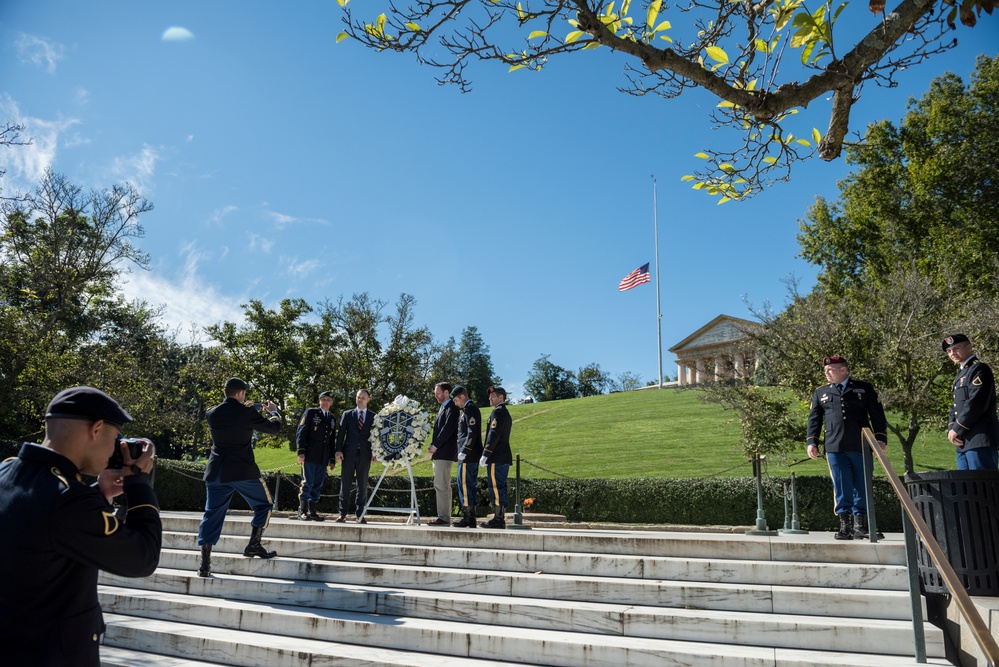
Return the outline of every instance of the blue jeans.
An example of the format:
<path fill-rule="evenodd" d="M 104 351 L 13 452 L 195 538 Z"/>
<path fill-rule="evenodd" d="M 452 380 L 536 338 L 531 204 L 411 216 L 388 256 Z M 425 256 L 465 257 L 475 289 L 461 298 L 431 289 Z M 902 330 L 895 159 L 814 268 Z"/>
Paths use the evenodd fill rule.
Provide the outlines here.
<path fill-rule="evenodd" d="M 968 450 L 963 452 L 956 451 L 957 470 L 995 470 L 999 469 L 999 449 L 986 447 Z"/>
<path fill-rule="evenodd" d="M 457 481 L 459 503 L 461 507 L 475 507 L 477 504 L 477 491 L 478 459 L 469 459 L 458 462 L 456 479 Z"/>
<path fill-rule="evenodd" d="M 487 464 L 486 468 L 490 503 L 494 506 L 498 505 L 504 507 L 508 507 L 507 481 L 510 464 Z"/>
<path fill-rule="evenodd" d="M 827 458 L 834 487 L 835 501 L 835 513 L 838 515 L 843 513 L 862 516 L 867 516 L 863 455 L 859 450 L 854 452 L 827 452 Z M 873 458 L 871 454 L 865 453 L 868 460 L 868 469 L 872 470 Z"/>
<path fill-rule="evenodd" d="M 322 465 L 306 462 L 303 465 L 303 474 L 300 488 L 299 501 L 316 502 L 320 501 L 321 490 L 324 484 L 326 477 L 326 467 Z"/>
<path fill-rule="evenodd" d="M 228 482 L 206 482 L 207 495 L 205 513 L 199 527 L 197 542 L 199 546 L 216 544 L 220 536 L 224 520 L 234 491 L 240 494 L 254 513 L 250 526 L 261 528 L 266 527 L 273 507 L 272 497 L 262 478 L 248 480 L 243 480 Z"/>

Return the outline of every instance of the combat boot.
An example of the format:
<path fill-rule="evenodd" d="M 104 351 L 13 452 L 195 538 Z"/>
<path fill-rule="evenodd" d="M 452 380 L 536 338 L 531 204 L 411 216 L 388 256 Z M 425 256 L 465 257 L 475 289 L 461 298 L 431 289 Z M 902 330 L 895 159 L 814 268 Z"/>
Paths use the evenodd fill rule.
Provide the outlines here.
<path fill-rule="evenodd" d="M 201 559 L 198 572 L 198 576 L 203 577 L 209 577 L 211 574 L 211 557 L 212 545 L 206 544 L 201 546 Z"/>
<path fill-rule="evenodd" d="M 842 513 L 838 515 L 840 519 L 840 530 L 833 536 L 838 540 L 849 540 L 853 539 L 853 531 L 852 518 L 849 513 Z"/>
<path fill-rule="evenodd" d="M 858 515 L 854 517 L 854 539 L 869 539 L 870 535 L 869 528 L 868 519 L 866 515 Z M 879 531 L 877 533 L 877 539 L 884 539 L 884 534 Z"/>
<path fill-rule="evenodd" d="M 302 521 L 306 521 L 310 520 L 307 507 L 307 501 L 303 499 L 304 500 L 300 500 L 300 506 L 297 514 L 295 518 Z"/>
<path fill-rule="evenodd" d="M 325 521 L 325 518 L 317 513 L 316 509 L 317 501 L 309 501 L 309 510 L 308 519 L 313 520 L 311 521 L 321 522 Z"/>
<path fill-rule="evenodd" d="M 263 527 L 255 527 L 251 526 L 251 536 L 248 544 L 244 550 L 244 556 L 249 557 L 256 556 L 265 559 L 273 558 L 277 555 L 276 551 L 269 551 L 264 548 L 261 543 L 261 539 L 263 534 Z"/>
<path fill-rule="evenodd" d="M 464 507 L 464 514 L 462 519 L 453 525 L 456 527 L 476 528 L 477 524 L 474 507 Z"/>
<path fill-rule="evenodd" d="M 497 505 L 494 508 L 494 517 L 482 526 L 486 528 L 505 529 L 504 511 L 504 507 Z"/>

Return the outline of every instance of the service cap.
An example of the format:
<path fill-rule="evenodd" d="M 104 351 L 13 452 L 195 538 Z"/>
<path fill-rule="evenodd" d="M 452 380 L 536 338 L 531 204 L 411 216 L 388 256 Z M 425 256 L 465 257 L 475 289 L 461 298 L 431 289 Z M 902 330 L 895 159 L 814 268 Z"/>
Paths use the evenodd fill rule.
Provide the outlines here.
<path fill-rule="evenodd" d="M 823 366 L 834 364 L 848 364 L 846 358 L 840 355 L 833 355 L 829 356 L 825 356 L 823 359 Z"/>
<path fill-rule="evenodd" d="M 970 340 L 965 334 L 959 333 L 955 333 L 944 338 L 942 342 L 942 350 L 946 351 L 954 345 L 966 342 L 970 342 Z"/>
<path fill-rule="evenodd" d="M 230 377 L 226 382 L 224 388 L 225 390 L 229 390 L 246 391 L 248 388 L 248 384 L 241 379 L 236 377 Z"/>
<path fill-rule="evenodd" d="M 96 421 L 102 420 L 119 427 L 134 420 L 131 415 L 126 411 L 112 398 L 103 392 L 95 388 L 87 386 L 79 386 L 66 389 L 58 393 L 47 406 L 45 419 L 75 419 Z"/>
<path fill-rule="evenodd" d="M 489 394 L 494 394 L 492 393 L 501 394 L 504 398 L 508 395 L 505 389 L 501 387 L 490 387 L 488 391 Z"/>

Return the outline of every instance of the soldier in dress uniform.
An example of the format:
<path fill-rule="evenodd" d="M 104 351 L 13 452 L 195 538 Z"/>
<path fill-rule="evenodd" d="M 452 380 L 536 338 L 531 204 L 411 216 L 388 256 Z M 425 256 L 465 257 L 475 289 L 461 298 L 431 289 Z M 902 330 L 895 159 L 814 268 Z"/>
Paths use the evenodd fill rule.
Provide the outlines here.
<path fill-rule="evenodd" d="M 0 556 L 0 624 L 5 634 L 0 662 L 10 667 L 99 667 L 99 647 L 105 628 L 96 592 L 99 569 L 124 577 L 143 577 L 152 574 L 159 561 L 162 529 L 157 500 L 149 475 L 154 463 L 152 443 L 144 442 L 142 454 L 133 461 L 126 443 L 115 444 L 122 426 L 133 418 L 108 395 L 92 387 L 71 387 L 54 396 L 45 414 L 45 439 L 41 445 L 24 443 L 17 457 L 0 463 L 0 535 L 4 536 Z M 108 499 L 123 492 L 128 500 L 127 522 L 119 520 Z M 122 470 L 108 470 L 109 457 L 120 446 L 124 465 Z M 79 474 L 98 475 L 98 484 L 89 486 L 80 481 Z"/>
<path fill-rule="evenodd" d="M 948 439 L 956 448 L 957 470 L 999 470 L 999 418 L 996 411 L 996 393 L 994 376 L 989 366 L 979 360 L 973 351 L 971 342 L 966 335 L 958 333 L 944 338 L 942 347 L 952 361 L 960 367 L 953 385 L 953 404 L 949 414 Z"/>
<path fill-rule="evenodd" d="M 331 471 L 335 468 L 335 459 L 331 459 L 331 445 L 335 447 L 336 421 L 330 412 L 333 400 L 330 391 L 325 391 L 320 394 L 318 408 L 309 408 L 302 415 L 296 434 L 297 455 L 299 463 L 302 467 L 302 479 L 299 496 L 300 503 L 298 519 L 303 520 L 324 521 L 323 517 L 317 513 L 316 509 L 326 477 L 327 465 Z"/>
<path fill-rule="evenodd" d="M 275 551 L 268 551 L 260 542 L 273 508 L 273 501 L 254 458 L 252 439 L 254 431 L 275 434 L 280 431 L 281 421 L 276 404 L 268 400 L 265 405 L 245 403 L 248 386 L 243 380 L 234 377 L 226 381 L 224 388 L 225 401 L 207 411 L 206 420 L 211 431 L 212 447 L 203 478 L 206 483 L 206 501 L 205 512 L 198 530 L 197 543 L 201 548 L 201 559 L 198 575 L 204 577 L 210 576 L 211 550 L 220 537 L 224 521 L 233 493 L 238 492 L 253 511 L 250 540 L 244 550 L 244 556 L 250 557 L 271 558 L 277 555 Z M 261 408 L 269 412 L 266 417 L 261 413 Z"/>
<path fill-rule="evenodd" d="M 840 520 L 840 528 L 834 538 L 842 540 L 869 537 L 863 457 L 867 458 L 868 469 L 872 470 L 873 458 L 862 441 L 861 428 L 871 427 L 879 445 L 884 449 L 887 442 L 887 422 L 882 405 L 872 384 L 850 378 L 847 360 L 838 354 L 823 358 L 824 372 L 830 384 L 818 388 L 813 394 L 807 425 L 807 451 L 810 458 L 819 458 L 818 439 L 825 421 L 824 443 L 835 495 L 834 510 Z"/>
<path fill-rule="evenodd" d="M 494 509 L 494 518 L 482 525 L 487 528 L 505 528 L 505 510 L 508 504 L 507 479 L 512 457 L 510 438 L 512 419 L 506 407 L 507 392 L 501 387 L 489 387 L 489 401 L 493 409 L 488 417 L 485 445 L 479 463 L 487 469 L 488 492 Z"/>
<path fill-rule="evenodd" d="M 457 481 L 459 502 L 463 509 L 463 518 L 454 526 L 475 528 L 477 525 L 475 512 L 477 503 L 477 486 L 478 463 L 483 451 L 481 432 L 481 420 L 479 408 L 469 398 L 465 387 L 459 386 L 452 389 L 451 398 L 461 411 L 458 423 L 458 452 Z"/>

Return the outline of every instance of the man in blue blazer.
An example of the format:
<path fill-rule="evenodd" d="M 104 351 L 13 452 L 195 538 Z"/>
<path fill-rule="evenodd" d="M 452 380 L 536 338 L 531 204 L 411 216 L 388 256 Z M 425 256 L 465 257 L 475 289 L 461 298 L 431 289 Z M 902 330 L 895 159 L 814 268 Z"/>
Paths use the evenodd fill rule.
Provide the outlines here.
<path fill-rule="evenodd" d="M 357 391 L 355 399 L 356 408 L 342 412 L 336 443 L 335 460 L 341 463 L 341 483 L 339 497 L 339 515 L 335 521 L 339 523 L 345 522 L 348 512 L 351 492 L 356 479 L 356 489 L 355 512 L 359 524 L 367 523 L 362 514 L 367 498 L 368 476 L 373 459 L 370 437 L 374 419 L 373 411 L 367 409 L 370 398 L 369 392 L 362 388 Z"/>

